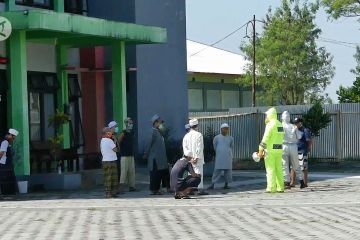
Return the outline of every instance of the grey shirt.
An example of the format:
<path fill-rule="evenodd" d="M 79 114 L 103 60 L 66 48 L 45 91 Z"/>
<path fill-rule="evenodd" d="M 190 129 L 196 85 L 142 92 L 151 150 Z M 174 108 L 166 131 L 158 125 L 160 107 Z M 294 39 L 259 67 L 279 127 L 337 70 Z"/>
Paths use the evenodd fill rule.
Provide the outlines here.
<path fill-rule="evenodd" d="M 233 155 L 232 151 L 233 145 L 233 137 L 229 136 L 225 136 L 221 134 L 218 135 L 214 137 L 213 143 L 216 154 L 215 161 L 215 169 L 232 169 Z"/>
<path fill-rule="evenodd" d="M 152 128 L 145 146 L 145 154 L 147 155 L 148 159 L 148 169 L 153 172 L 153 164 L 156 160 L 157 170 L 167 169 L 168 167 L 167 156 L 166 154 L 165 141 L 162 135 L 158 129 L 154 128 Z"/>

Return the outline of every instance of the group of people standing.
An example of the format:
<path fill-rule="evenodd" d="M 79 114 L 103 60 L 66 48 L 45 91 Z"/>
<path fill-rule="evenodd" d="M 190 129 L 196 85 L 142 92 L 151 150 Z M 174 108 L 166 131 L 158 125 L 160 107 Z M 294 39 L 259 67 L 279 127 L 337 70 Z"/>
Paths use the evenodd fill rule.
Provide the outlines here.
<path fill-rule="evenodd" d="M 296 186 L 296 176 L 300 182 L 300 188 L 306 188 L 308 185 L 308 157 L 311 148 L 312 138 L 310 130 L 304 127 L 302 118 L 295 118 L 292 125 L 290 118 L 290 113 L 286 111 L 282 113 L 282 123 L 277 118 L 277 112 L 275 108 L 270 108 L 266 113 L 266 117 L 265 121 L 266 127 L 262 140 L 259 146 L 259 150 L 257 154 L 260 159 L 264 157 L 267 176 L 267 192 L 284 192 L 284 189 L 289 189 Z"/>
<path fill-rule="evenodd" d="M 143 157 L 147 161 L 150 178 L 150 189 L 151 195 L 163 195 L 162 188 L 166 187 L 167 191 L 175 194 L 175 199 L 187 198 L 196 191 L 198 195 L 207 195 L 203 185 L 204 147 L 203 135 L 198 131 L 199 120 L 190 118 L 189 123 L 185 125 L 186 133 L 182 142 L 183 157 L 178 160 L 170 170 L 167 158 L 165 140 L 163 135 L 164 121 L 157 113 L 151 118 L 152 126 L 149 136 L 146 142 Z M 290 120 L 290 113 L 286 111 L 282 113 L 282 122 L 278 121 L 276 108 L 270 108 L 266 113 L 265 123 L 266 127 L 257 155 L 258 159 L 264 158 L 267 177 L 267 192 L 282 192 L 295 186 L 297 177 L 300 183 L 300 188 L 306 188 L 308 183 L 308 157 L 312 142 L 310 129 L 304 128 L 302 118 L 295 118 L 292 124 Z M 128 118 L 124 121 L 126 129 L 119 133 L 118 123 L 111 121 L 103 131 L 103 137 L 101 141 L 101 150 L 103 157 L 104 181 L 106 196 L 112 197 L 124 191 L 124 184 L 129 183 L 129 191 L 136 191 L 135 184 L 135 170 L 133 146 L 133 120 Z M 215 166 L 211 183 L 207 190 L 213 190 L 216 184 L 223 176 L 225 180 L 224 189 L 229 189 L 232 178 L 233 152 L 234 139 L 229 134 L 230 127 L 226 122 L 220 125 L 220 134 L 214 137 L 213 142 L 215 153 Z M 121 172 L 119 175 L 119 162 L 121 166 Z"/>

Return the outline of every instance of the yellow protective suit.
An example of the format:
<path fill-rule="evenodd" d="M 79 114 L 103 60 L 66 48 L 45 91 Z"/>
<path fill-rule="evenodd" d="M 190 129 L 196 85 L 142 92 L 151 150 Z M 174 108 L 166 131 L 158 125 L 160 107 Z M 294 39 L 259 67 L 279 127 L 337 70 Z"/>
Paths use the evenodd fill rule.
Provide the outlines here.
<path fill-rule="evenodd" d="M 270 108 L 266 113 L 266 127 L 264 135 L 259 147 L 259 152 L 265 152 L 265 165 L 267 176 L 267 192 L 284 192 L 284 179 L 282 167 L 282 152 L 283 154 L 282 146 L 284 135 L 284 130 L 281 122 L 277 118 L 277 113 L 275 108 Z"/>

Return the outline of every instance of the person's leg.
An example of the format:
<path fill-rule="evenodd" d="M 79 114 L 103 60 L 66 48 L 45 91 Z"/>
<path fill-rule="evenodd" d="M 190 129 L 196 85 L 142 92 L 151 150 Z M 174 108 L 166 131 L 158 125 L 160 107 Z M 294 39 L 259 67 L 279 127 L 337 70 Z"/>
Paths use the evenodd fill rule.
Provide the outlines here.
<path fill-rule="evenodd" d="M 111 182 L 110 167 L 108 163 L 109 162 L 102 162 L 104 178 L 104 186 L 105 194 L 107 198 L 111 197 Z"/>
<path fill-rule="evenodd" d="M 135 190 L 135 161 L 133 156 L 129 157 L 128 158 L 128 174 L 129 184 L 130 190 Z"/>
<path fill-rule="evenodd" d="M 269 192 L 276 192 L 276 183 L 274 167 L 275 169 L 275 163 L 274 158 L 271 153 L 267 153 L 269 154 L 265 157 L 265 163 L 267 182 L 267 186 L 266 191 Z"/>
<path fill-rule="evenodd" d="M 112 195 L 116 195 L 119 189 L 119 184 L 117 168 L 117 161 L 112 161 L 110 165 L 111 177 L 111 193 Z"/>
<path fill-rule="evenodd" d="M 284 192 L 284 179 L 283 170 L 282 159 L 282 155 L 281 153 L 279 154 L 274 154 L 275 164 L 275 172 L 276 184 L 276 188 L 277 192 Z"/>
<path fill-rule="evenodd" d="M 121 167 L 120 182 L 119 180 L 120 184 L 120 189 L 119 187 L 120 192 L 124 191 L 124 186 L 127 181 L 128 176 L 128 172 L 127 169 L 128 171 L 127 157 L 121 157 Z"/>
<path fill-rule="evenodd" d="M 290 150 L 288 145 L 284 145 L 284 148 L 282 156 L 282 165 L 284 178 L 286 187 L 290 188 L 290 169 L 289 162 L 290 154 L 289 152 Z"/>
<path fill-rule="evenodd" d="M 214 169 L 213 175 L 212 178 L 212 184 L 207 188 L 210 189 L 214 189 L 215 184 L 218 182 L 221 177 L 222 171 L 223 170 L 218 169 Z"/>
<path fill-rule="evenodd" d="M 227 185 L 232 182 L 232 169 L 226 169 L 224 170 L 224 174 L 225 182 L 224 189 L 228 189 L 231 188 Z"/>
<path fill-rule="evenodd" d="M 303 167 L 303 175 L 304 187 L 307 187 L 308 185 L 308 157 L 306 156 L 304 156 Z"/>

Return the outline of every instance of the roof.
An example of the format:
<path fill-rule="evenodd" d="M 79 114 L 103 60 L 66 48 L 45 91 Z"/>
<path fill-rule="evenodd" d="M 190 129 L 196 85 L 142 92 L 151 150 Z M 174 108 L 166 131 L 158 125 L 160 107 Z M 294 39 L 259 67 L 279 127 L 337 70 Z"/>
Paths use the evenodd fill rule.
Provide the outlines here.
<path fill-rule="evenodd" d="M 217 48 L 201 43 L 190 40 L 187 40 L 187 72 L 206 73 L 227 74 L 238 75 L 242 75 L 246 73 L 245 66 L 249 61 L 246 61 L 244 56 L 221 49 Z"/>
<path fill-rule="evenodd" d="M 166 42 L 167 34 L 166 29 L 158 27 L 149 26 L 120 22 L 111 21 L 107 20 L 78 15 L 57 12 L 45 10 L 28 10 L 24 11 L 1 12 L 0 15 L 6 17 L 11 22 L 13 30 L 23 30 L 27 31 L 27 38 L 30 40 L 37 40 L 56 39 L 57 43 L 67 45 L 71 45 L 75 43 L 82 44 L 98 45 L 111 44 L 111 41 L 126 41 L 138 43 L 162 43 Z"/>

